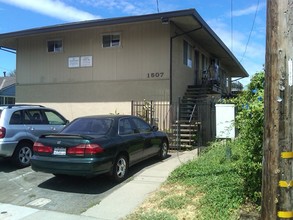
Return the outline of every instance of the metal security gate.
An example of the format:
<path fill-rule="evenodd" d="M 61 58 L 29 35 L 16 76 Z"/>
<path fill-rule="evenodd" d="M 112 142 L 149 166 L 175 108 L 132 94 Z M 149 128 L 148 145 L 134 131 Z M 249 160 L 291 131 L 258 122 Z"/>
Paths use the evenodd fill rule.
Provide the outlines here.
<path fill-rule="evenodd" d="M 132 101 L 131 110 L 131 114 L 142 118 L 151 124 L 159 127 L 159 129 L 169 134 L 170 142 L 174 142 L 184 136 L 178 128 L 178 124 L 186 124 L 182 118 L 183 112 L 181 108 L 184 108 L 184 106 L 180 100 L 176 103 L 171 104 L 170 106 L 169 102 L 159 101 Z M 197 145 L 201 145 L 205 146 L 208 142 L 214 140 L 215 136 L 215 101 L 206 99 L 204 102 L 200 102 L 196 104 L 197 111 L 197 117 L 192 118 L 193 122 L 192 123 L 200 126 L 198 129 L 196 136 L 197 141 Z M 175 144 L 178 148 L 177 144 L 172 143 L 175 147 Z M 189 112 L 192 114 L 193 111 Z"/>
<path fill-rule="evenodd" d="M 149 101 L 143 100 L 145 101 L 132 101 L 131 107 L 131 114 L 142 118 L 150 124 L 158 126 L 160 130 L 167 131 L 170 129 L 170 121 L 172 117 L 172 109 L 169 103 L 170 102 L 160 101 Z"/>

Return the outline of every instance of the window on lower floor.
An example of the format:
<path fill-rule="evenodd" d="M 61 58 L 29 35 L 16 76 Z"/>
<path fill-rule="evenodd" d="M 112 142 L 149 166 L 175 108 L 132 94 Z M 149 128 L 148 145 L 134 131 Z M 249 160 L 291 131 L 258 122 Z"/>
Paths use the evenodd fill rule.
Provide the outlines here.
<path fill-rule="evenodd" d="M 15 104 L 15 98 L 14 97 L 0 96 L 0 104 L 2 105 L 11 104 Z"/>
<path fill-rule="evenodd" d="M 107 35 L 103 35 L 102 38 L 102 47 L 104 48 L 115 47 L 119 47 L 121 45 L 120 34 L 109 34 Z"/>

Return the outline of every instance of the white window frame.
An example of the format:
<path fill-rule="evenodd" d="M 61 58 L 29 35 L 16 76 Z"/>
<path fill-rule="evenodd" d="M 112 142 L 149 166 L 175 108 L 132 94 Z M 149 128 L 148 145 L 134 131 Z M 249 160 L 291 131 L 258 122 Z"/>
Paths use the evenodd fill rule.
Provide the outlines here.
<path fill-rule="evenodd" d="M 58 53 L 63 52 L 63 48 L 64 48 L 63 44 L 63 40 L 61 39 L 53 39 L 51 40 L 47 40 L 47 52 L 50 53 Z M 52 50 L 49 50 L 49 42 L 52 42 L 53 43 L 53 47 Z M 57 46 L 59 42 L 59 45 L 61 41 L 61 47 L 59 47 Z"/>
<path fill-rule="evenodd" d="M 120 47 L 121 45 L 121 33 L 108 33 L 106 34 L 102 34 L 101 40 L 102 44 L 102 48 L 111 48 Z M 107 36 L 111 39 L 109 39 L 109 44 L 105 45 L 104 40 L 105 36 L 106 38 Z M 118 40 L 113 37 L 118 36 L 119 36 L 119 40 Z"/>

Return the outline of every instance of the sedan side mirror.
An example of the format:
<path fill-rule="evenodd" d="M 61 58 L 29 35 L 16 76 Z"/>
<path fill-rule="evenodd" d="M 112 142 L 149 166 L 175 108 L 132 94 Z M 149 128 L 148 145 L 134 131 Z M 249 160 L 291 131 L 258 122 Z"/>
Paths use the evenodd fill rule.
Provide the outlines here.
<path fill-rule="evenodd" d="M 152 126 L 152 131 L 156 132 L 157 131 L 159 130 L 158 127 L 159 126 Z"/>

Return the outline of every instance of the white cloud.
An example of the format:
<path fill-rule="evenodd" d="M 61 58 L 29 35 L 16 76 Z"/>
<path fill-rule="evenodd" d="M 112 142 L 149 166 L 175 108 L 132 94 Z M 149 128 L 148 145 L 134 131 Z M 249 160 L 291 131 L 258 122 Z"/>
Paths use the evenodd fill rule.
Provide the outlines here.
<path fill-rule="evenodd" d="M 65 4 L 62 2 L 58 0 L 8 0 L 10 1 L 4 0 L 0 0 L 0 2 L 2 2 L 8 4 L 28 10 L 32 11 L 52 17 L 60 19 L 64 21 L 73 21 L 90 20 L 99 18 L 99 17 L 73 7 Z"/>
<path fill-rule="evenodd" d="M 80 3 L 85 4 L 92 7 L 98 8 L 102 8 L 105 10 L 118 10 L 126 14 L 133 15 L 138 15 L 151 13 L 155 13 L 156 11 L 156 4 L 154 0 L 150 1 L 144 1 L 124 0 L 78 0 Z"/>
<path fill-rule="evenodd" d="M 256 10 L 259 10 L 257 11 L 261 10 L 261 9 L 266 7 L 266 4 L 265 3 L 261 3 L 258 5 L 253 5 L 247 8 L 238 10 L 234 10 L 232 13 L 232 16 L 238 17 L 239 16 L 247 15 L 251 14 L 255 14 Z"/>

